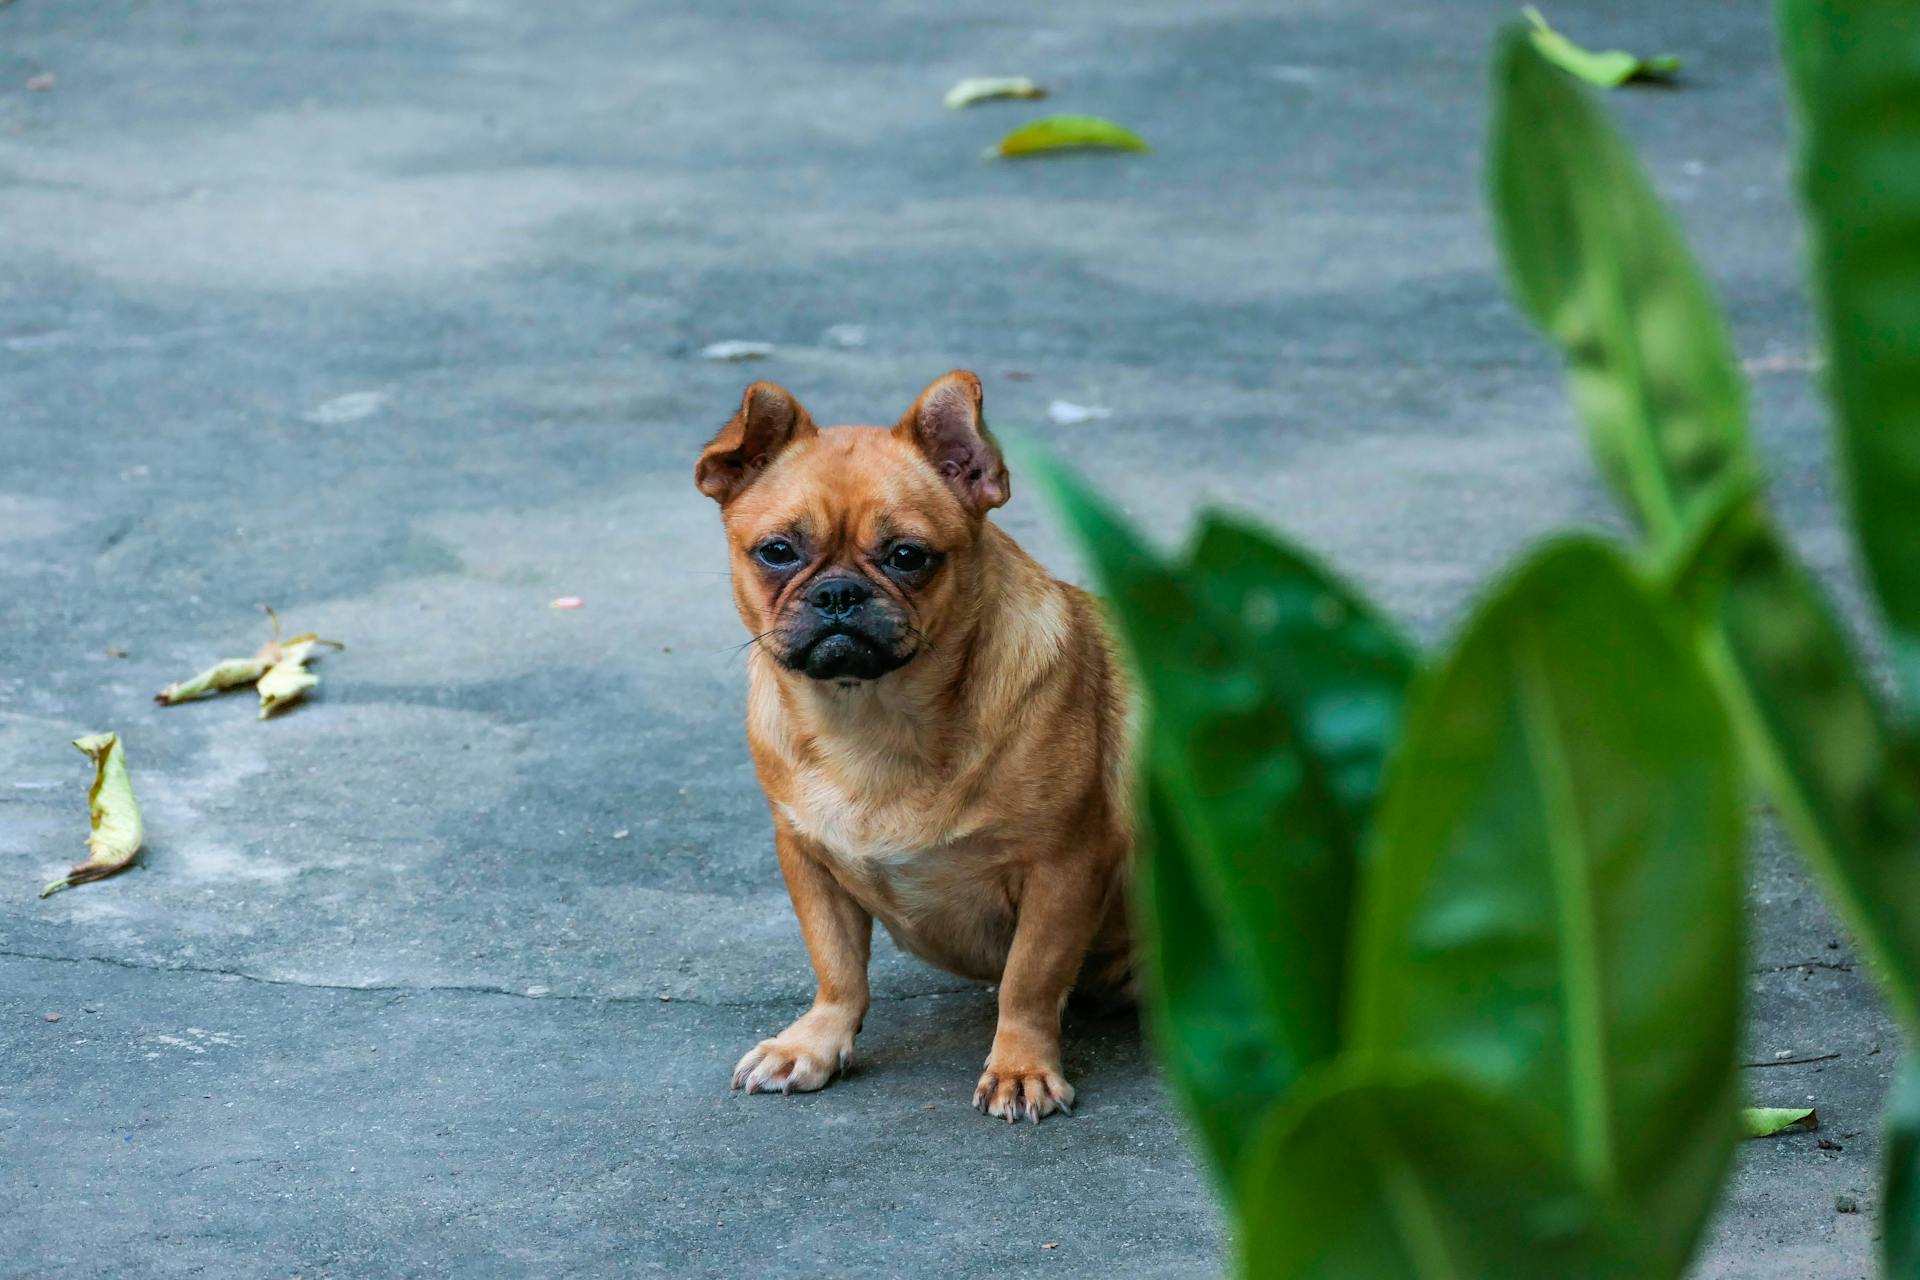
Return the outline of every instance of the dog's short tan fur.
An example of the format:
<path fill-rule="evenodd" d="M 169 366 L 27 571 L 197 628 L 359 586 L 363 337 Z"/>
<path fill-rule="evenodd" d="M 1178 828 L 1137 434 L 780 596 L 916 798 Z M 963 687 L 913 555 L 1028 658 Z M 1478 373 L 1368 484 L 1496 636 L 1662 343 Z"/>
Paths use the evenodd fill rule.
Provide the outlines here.
<path fill-rule="evenodd" d="M 1009 496 L 1006 469 L 980 418 L 980 386 L 973 374 L 955 371 L 931 385 L 897 426 L 817 428 L 792 396 L 772 383 L 756 383 L 698 462 L 697 483 L 721 504 L 731 550 L 734 602 L 751 635 L 747 736 L 773 815 L 777 854 L 817 977 L 817 996 L 806 1014 L 741 1059 L 732 1082 L 749 1090 L 817 1090 L 848 1063 L 870 999 L 866 971 L 876 916 L 904 948 L 947 970 L 999 984 L 999 1023 L 973 1102 L 994 1117 L 1037 1119 L 1071 1105 L 1074 1090 L 1061 1074 L 1060 1013 L 1071 986 L 1120 984 L 1129 968 L 1124 885 L 1130 854 L 1127 690 L 1093 599 L 1049 575 L 986 515 Z M 821 624 L 817 609 L 838 607 L 832 584 L 852 579 L 871 592 L 889 670 L 870 678 L 821 679 L 791 665 Z M 891 566 L 903 541 L 938 558 L 932 570 L 906 575 Z M 771 570 L 761 555 L 801 559 Z"/>

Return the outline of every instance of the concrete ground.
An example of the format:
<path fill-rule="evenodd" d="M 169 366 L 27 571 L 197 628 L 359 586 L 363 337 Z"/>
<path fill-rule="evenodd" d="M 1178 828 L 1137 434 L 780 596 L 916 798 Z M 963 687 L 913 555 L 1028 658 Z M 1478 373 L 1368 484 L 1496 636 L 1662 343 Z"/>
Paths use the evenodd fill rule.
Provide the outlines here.
<path fill-rule="evenodd" d="M 810 1098 L 738 1097 L 725 1088 L 734 1058 L 802 1007 L 808 977 L 739 729 L 743 680 L 715 513 L 690 485 L 691 459 L 752 376 L 783 380 L 824 420 L 889 420 L 950 366 L 980 370 L 992 419 L 1047 440 L 1168 538 L 1203 501 L 1252 509 L 1332 556 L 1428 640 L 1443 635 L 1484 578 L 1547 529 L 1609 520 L 1547 351 L 1504 299 L 1478 193 L 1486 52 L 1503 3 L 1273 0 L 1192 6 L 1131 0 L 527 5 L 517 0 L 22 0 L 0 5 L 0 1176 L 0 1273 L 28 1276 L 559 1274 L 1211 1275 L 1224 1239 L 1184 1136 L 1130 1023 L 1081 1022 L 1067 1052 L 1084 1104 L 1073 1119 L 1009 1129 L 966 1106 L 991 1030 L 992 996 L 885 950 L 854 1076 Z M 1814 565 L 1845 588 L 1847 550 L 1831 505 L 1767 4 L 1564 3 L 1552 15 L 1578 38 L 1687 56 L 1686 86 L 1611 97 L 1694 236 L 1730 308 L 1786 515 Z M 1752 1092 L 1760 1102 L 1817 1102 L 1823 1133 L 1749 1144 L 1698 1271 L 1720 1277 L 1866 1276 L 1876 1230 L 1876 1113 L 1898 1045 L 1850 946 L 1778 839 L 1762 837 L 1754 879 Z M 345 643 L 310 704 L 263 725 L 245 696 L 164 710 L 155 689 L 259 641 L 261 603 Z M 986 164 L 980 149 L 1038 106 L 941 107 L 955 78 L 1029 73 L 1057 89 L 1052 108 L 1114 115 L 1155 143 L 1153 153 Z M 41 901 L 33 892 L 81 853 L 87 768 L 67 740 L 106 727 L 124 735 L 150 838 L 138 871 Z M 1003 522 L 1066 574 L 1075 567 L 1029 487 Z M 759 365 L 703 361 L 701 347 L 728 338 L 778 344 Z M 1109 420 L 1050 426 L 1053 399 L 1110 407 Z"/>

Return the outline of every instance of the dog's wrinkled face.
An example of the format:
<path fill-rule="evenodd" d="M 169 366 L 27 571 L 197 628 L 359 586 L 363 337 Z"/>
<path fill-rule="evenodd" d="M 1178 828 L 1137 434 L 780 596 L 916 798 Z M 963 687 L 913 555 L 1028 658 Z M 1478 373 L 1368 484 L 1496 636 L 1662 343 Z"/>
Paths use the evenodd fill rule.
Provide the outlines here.
<path fill-rule="evenodd" d="M 884 677 L 937 643 L 963 595 L 984 513 L 1007 498 L 1007 473 L 979 415 L 979 384 L 970 373 L 953 373 L 931 385 L 897 426 L 817 428 L 790 394 L 768 382 L 749 387 L 738 414 L 704 451 L 695 475 L 701 489 L 721 503 L 731 549 L 734 600 L 751 633 L 784 668 L 817 680 L 848 684 Z"/>

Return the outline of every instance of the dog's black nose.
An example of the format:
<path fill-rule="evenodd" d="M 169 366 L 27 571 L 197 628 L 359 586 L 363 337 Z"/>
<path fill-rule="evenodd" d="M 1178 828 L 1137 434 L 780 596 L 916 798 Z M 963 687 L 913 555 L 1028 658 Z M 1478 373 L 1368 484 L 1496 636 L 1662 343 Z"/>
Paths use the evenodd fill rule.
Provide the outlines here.
<path fill-rule="evenodd" d="M 818 582 L 810 590 L 809 601 L 821 615 L 830 621 L 844 619 L 872 596 L 872 589 L 865 583 L 855 578 L 837 577 Z"/>

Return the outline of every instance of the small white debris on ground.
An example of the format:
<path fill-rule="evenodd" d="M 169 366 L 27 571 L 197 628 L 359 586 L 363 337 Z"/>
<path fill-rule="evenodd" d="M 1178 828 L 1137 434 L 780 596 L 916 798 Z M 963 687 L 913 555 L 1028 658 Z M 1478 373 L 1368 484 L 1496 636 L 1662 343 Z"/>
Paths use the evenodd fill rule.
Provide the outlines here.
<path fill-rule="evenodd" d="M 1061 425 L 1076 425 L 1091 421 L 1111 418 L 1112 410 L 1103 406 L 1082 405 L 1062 400 L 1054 400 L 1048 406 L 1047 415 L 1052 422 Z"/>
<path fill-rule="evenodd" d="M 702 358 L 715 361 L 730 362 L 769 358 L 774 354 L 775 348 L 773 344 L 759 341 L 726 340 L 713 343 L 701 349 L 700 354 Z"/>

